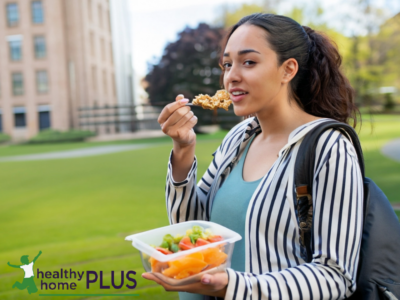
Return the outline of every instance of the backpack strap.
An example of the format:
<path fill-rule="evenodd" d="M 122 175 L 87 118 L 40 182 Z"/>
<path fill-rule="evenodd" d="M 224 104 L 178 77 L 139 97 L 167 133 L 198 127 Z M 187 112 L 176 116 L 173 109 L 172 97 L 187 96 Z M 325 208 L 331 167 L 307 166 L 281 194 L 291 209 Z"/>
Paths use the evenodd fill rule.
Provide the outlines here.
<path fill-rule="evenodd" d="M 311 262 L 312 258 L 311 239 L 313 215 L 313 204 L 312 197 L 315 161 L 315 154 L 318 140 L 322 133 L 329 129 L 338 129 L 351 140 L 355 149 L 357 154 L 362 175 L 365 179 L 364 159 L 360 143 L 356 132 L 350 125 L 333 120 L 321 123 L 308 132 L 304 137 L 300 145 L 295 163 L 294 176 L 297 202 L 295 206 L 297 211 L 297 216 L 299 224 L 300 235 L 301 257 L 307 262 Z"/>

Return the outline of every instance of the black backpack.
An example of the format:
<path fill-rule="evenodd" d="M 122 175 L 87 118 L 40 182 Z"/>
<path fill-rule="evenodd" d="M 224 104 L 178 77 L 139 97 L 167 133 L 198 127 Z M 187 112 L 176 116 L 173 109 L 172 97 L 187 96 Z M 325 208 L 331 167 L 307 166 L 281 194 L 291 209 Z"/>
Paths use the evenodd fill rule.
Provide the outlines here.
<path fill-rule="evenodd" d="M 365 177 L 364 161 L 361 146 L 357 135 L 353 128 L 347 124 L 335 121 L 327 121 L 317 126 L 306 134 L 300 146 L 295 166 L 295 185 L 297 196 L 296 210 L 300 231 L 301 256 L 307 262 L 311 262 L 312 258 L 311 243 L 312 223 L 313 219 L 312 194 L 313 175 L 316 145 L 321 134 L 328 129 L 338 129 L 346 136 L 350 138 L 357 153 L 364 182 L 364 207 L 363 230 L 357 278 L 357 289 L 349 299 L 365 299 L 369 300 L 386 299 L 396 300 L 400 299 L 400 223 L 388 199 L 376 184 L 370 179 Z"/>

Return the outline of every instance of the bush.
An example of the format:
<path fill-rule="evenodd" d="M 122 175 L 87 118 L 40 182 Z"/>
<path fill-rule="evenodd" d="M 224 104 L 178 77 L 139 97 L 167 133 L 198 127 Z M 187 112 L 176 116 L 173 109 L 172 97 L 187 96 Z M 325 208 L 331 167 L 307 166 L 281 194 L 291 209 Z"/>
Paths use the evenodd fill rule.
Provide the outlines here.
<path fill-rule="evenodd" d="M 89 137 L 95 136 L 95 133 L 90 131 L 77 130 L 63 131 L 58 131 L 50 129 L 41 131 L 38 135 L 28 141 L 31 143 L 49 143 L 72 142 L 77 142 L 82 141 Z"/>
<path fill-rule="evenodd" d="M 395 108 L 395 104 L 394 100 L 392 96 L 392 94 L 387 93 L 387 95 L 386 93 L 384 97 L 385 101 L 384 104 L 384 108 L 386 111 L 390 111 L 394 109 Z"/>
<path fill-rule="evenodd" d="M 2 133 L 0 133 L 0 143 L 2 143 L 6 142 L 10 140 L 10 136 L 6 134 Z"/>

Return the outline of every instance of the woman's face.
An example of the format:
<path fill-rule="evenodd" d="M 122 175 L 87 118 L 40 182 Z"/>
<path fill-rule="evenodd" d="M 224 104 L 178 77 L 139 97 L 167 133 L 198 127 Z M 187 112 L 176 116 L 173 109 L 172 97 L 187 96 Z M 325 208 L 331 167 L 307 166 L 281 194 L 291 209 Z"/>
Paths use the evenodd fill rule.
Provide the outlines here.
<path fill-rule="evenodd" d="M 233 101 L 235 114 L 239 116 L 243 116 L 265 112 L 272 112 L 282 93 L 282 80 L 284 73 L 283 67 L 279 67 L 277 55 L 269 46 L 266 37 L 267 32 L 263 29 L 252 25 L 242 25 L 231 35 L 225 49 L 223 58 L 224 76 L 224 87 L 230 94 L 231 100 Z"/>

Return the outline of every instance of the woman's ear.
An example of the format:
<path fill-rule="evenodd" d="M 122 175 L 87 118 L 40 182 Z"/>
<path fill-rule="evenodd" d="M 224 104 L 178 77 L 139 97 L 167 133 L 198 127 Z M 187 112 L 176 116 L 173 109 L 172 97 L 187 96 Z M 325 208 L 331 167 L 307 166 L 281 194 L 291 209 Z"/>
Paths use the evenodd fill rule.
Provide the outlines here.
<path fill-rule="evenodd" d="M 283 63 L 281 67 L 283 68 L 283 72 L 282 83 L 287 83 L 291 81 L 297 73 L 298 71 L 298 64 L 295 58 L 290 58 Z"/>

